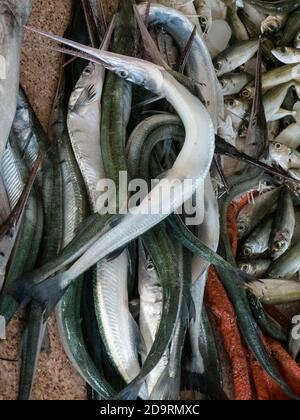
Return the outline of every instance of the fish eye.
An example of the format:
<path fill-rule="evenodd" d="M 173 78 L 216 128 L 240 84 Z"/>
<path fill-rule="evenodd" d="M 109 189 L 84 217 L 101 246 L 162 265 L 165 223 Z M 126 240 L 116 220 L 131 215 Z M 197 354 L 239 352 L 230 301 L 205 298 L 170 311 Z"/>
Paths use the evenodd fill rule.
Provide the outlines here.
<path fill-rule="evenodd" d="M 201 16 L 200 18 L 200 22 L 201 26 L 205 26 L 206 27 L 208 23 L 208 18 L 204 16 Z"/>
<path fill-rule="evenodd" d="M 221 70 L 221 66 L 222 68 L 221 63 L 217 62 L 216 63 L 215 61 L 214 66 L 215 70 L 217 71 Z"/>
<path fill-rule="evenodd" d="M 129 72 L 125 70 L 119 70 L 121 71 L 117 72 L 117 75 L 121 78 L 125 79 L 129 76 Z"/>
<path fill-rule="evenodd" d="M 149 273 L 150 272 L 154 271 L 155 268 L 153 262 L 151 261 L 150 260 L 147 264 L 146 269 Z"/>
<path fill-rule="evenodd" d="M 224 79 L 220 79 L 221 88 L 222 86 L 224 88 L 226 85 L 226 83 Z"/>
<path fill-rule="evenodd" d="M 281 144 L 280 143 L 276 143 L 275 145 L 275 149 L 278 150 L 282 149 L 281 148 Z"/>
<path fill-rule="evenodd" d="M 243 250 L 243 255 L 246 257 L 250 257 L 252 255 L 252 251 L 251 248 L 247 247 L 246 246 Z M 243 231 L 244 230 L 244 226 L 240 226 L 243 228 L 239 230 Z"/>
<path fill-rule="evenodd" d="M 276 241 L 274 245 L 274 251 L 280 251 L 284 246 L 285 245 L 284 242 L 280 241 Z"/>
<path fill-rule="evenodd" d="M 248 272 L 249 269 L 249 265 L 248 264 L 244 264 L 241 266 L 241 270 L 245 272 Z"/>
<path fill-rule="evenodd" d="M 230 106 L 234 106 L 235 103 L 234 99 L 230 99 L 228 103 L 229 103 Z"/>
<path fill-rule="evenodd" d="M 245 231 L 246 230 L 246 226 L 242 224 L 238 225 L 238 231 L 241 233 Z"/>
<path fill-rule="evenodd" d="M 250 97 L 250 92 L 246 89 L 245 88 L 242 92 L 242 97 L 246 98 L 246 99 Z"/>

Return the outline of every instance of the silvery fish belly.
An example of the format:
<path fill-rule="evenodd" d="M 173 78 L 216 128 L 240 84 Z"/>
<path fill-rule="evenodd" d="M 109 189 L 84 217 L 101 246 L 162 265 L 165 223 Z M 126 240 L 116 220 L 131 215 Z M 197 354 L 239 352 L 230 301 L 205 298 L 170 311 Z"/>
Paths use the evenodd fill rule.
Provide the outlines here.
<path fill-rule="evenodd" d="M 2 155 L 7 142 L 16 107 L 16 101 L 19 84 L 19 72 L 20 52 L 22 36 L 22 26 L 26 21 L 31 10 L 31 0 L 14 1 L 6 0 L 0 1 L 0 113 L 1 117 L 0 122 L 0 158 Z"/>

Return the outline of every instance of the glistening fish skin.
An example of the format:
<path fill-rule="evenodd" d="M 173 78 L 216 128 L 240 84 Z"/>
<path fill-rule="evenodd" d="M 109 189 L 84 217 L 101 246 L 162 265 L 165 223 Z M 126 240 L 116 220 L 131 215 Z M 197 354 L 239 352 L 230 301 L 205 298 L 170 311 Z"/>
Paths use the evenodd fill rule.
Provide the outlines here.
<path fill-rule="evenodd" d="M 214 152 L 214 129 L 208 114 L 199 100 L 192 95 L 162 68 L 140 60 L 105 52 L 82 46 L 67 40 L 63 40 L 64 44 L 73 46 L 82 51 L 87 51 L 92 60 L 99 61 L 122 77 L 137 84 L 142 85 L 160 96 L 165 96 L 178 112 L 186 129 L 186 139 L 183 147 L 173 167 L 136 209 L 139 211 L 143 209 L 148 212 L 150 197 L 152 205 L 159 205 L 160 188 L 167 182 L 168 186 L 174 185 L 174 179 L 182 179 L 187 177 L 195 181 L 192 188 L 188 188 L 184 195 L 178 193 L 178 183 L 174 190 L 174 199 L 170 204 L 170 211 L 175 210 L 192 196 L 196 188 L 204 181 L 210 168 Z M 69 285 L 79 275 L 107 255 L 131 241 L 164 220 L 169 215 L 157 214 L 143 215 L 130 213 L 122 219 L 119 225 L 113 228 L 103 236 L 100 242 L 96 241 L 84 255 L 66 272 L 51 280 L 51 284 L 54 288 L 63 289 Z M 60 42 L 62 38 L 56 36 L 42 33 Z"/>
<path fill-rule="evenodd" d="M 284 254 L 272 264 L 267 273 L 268 277 L 273 279 L 280 278 L 289 279 L 293 278 L 300 269 L 300 242 L 291 248 Z"/>
<path fill-rule="evenodd" d="M 246 258 L 250 258 L 254 256 L 258 256 L 265 253 L 269 247 L 269 241 L 273 223 L 273 218 L 269 216 L 262 220 L 257 227 L 256 227 L 242 244 L 241 249 L 241 256 Z"/>
<path fill-rule="evenodd" d="M 283 189 L 280 196 L 277 209 L 274 220 L 274 223 L 272 231 L 270 240 L 270 244 L 271 256 L 275 260 L 285 253 L 290 246 L 294 232 L 295 226 L 295 214 L 293 201 L 290 193 L 288 189 Z"/>
<path fill-rule="evenodd" d="M 280 188 L 276 188 L 276 189 L 261 195 L 254 200 L 256 201 L 245 206 L 239 214 L 237 222 L 238 230 L 240 239 L 244 237 L 251 232 L 264 217 L 268 214 L 272 212 L 277 203 L 278 198 L 280 193 Z"/>
<path fill-rule="evenodd" d="M 232 71 L 236 69 L 240 66 L 245 63 L 254 56 L 258 49 L 259 44 L 258 40 L 252 40 L 248 41 L 243 41 L 239 43 L 229 47 L 224 51 L 219 54 L 214 60 L 214 64 L 217 75 L 221 76 Z"/>

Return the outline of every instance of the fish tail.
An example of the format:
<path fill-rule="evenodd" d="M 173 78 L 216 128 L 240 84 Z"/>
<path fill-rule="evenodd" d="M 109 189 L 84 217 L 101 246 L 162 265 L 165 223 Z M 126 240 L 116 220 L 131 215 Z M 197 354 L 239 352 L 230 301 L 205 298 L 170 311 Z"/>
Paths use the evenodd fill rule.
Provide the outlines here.
<path fill-rule="evenodd" d="M 180 374 L 178 374 L 174 377 L 169 376 L 169 370 L 170 369 L 166 368 L 161 375 L 150 396 L 150 400 L 175 400 L 179 400 L 180 394 Z"/>
<path fill-rule="evenodd" d="M 30 308 L 28 323 L 27 327 L 23 335 L 22 358 L 19 387 L 18 400 L 29 400 L 31 396 L 39 356 L 41 349 L 45 331 L 46 325 L 43 320 L 43 312 L 39 305 L 35 303 L 33 303 Z"/>
<path fill-rule="evenodd" d="M 142 386 L 143 384 L 143 380 L 142 382 L 139 380 L 135 379 L 120 392 L 114 399 L 115 400 L 137 400 L 139 394 Z"/>
<path fill-rule="evenodd" d="M 207 375 L 197 372 L 188 370 L 184 370 L 182 374 L 182 378 L 181 385 L 182 390 L 191 391 L 197 392 L 202 394 L 208 398 L 214 400 L 228 400 L 227 396 L 220 385 L 213 383 L 209 379 Z"/>

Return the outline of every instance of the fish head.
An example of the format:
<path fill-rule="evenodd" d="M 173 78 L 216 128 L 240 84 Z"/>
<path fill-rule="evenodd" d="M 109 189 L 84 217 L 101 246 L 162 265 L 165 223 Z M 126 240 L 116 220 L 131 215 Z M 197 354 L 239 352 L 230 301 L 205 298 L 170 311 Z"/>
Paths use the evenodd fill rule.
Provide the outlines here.
<path fill-rule="evenodd" d="M 238 262 L 238 266 L 240 270 L 250 275 L 253 275 L 255 271 L 252 263 L 250 262 L 241 260 L 241 261 Z"/>
<path fill-rule="evenodd" d="M 227 59 L 222 57 L 220 57 L 215 60 L 214 61 L 214 66 L 217 76 L 221 76 L 224 74 L 229 72 L 229 65 Z"/>
<path fill-rule="evenodd" d="M 276 260 L 283 255 L 286 251 L 288 247 L 288 242 L 285 240 L 278 240 L 274 242 L 274 243 L 271 250 L 271 258 L 274 260 Z"/>
<path fill-rule="evenodd" d="M 226 95 L 227 92 L 231 91 L 234 87 L 234 82 L 232 77 L 227 77 L 223 76 L 225 77 L 220 78 L 219 82 L 220 82 L 223 94 Z"/>
<path fill-rule="evenodd" d="M 289 156 L 291 152 L 291 149 L 287 146 L 278 142 L 271 142 L 269 146 L 269 159 L 274 161 L 285 169 L 288 169 L 288 166 Z"/>
<path fill-rule="evenodd" d="M 79 43 L 50 33 L 31 27 L 26 27 L 26 29 L 52 40 L 72 48 L 64 51 L 69 54 L 81 58 L 83 58 L 94 63 L 102 65 L 108 70 L 112 72 L 121 78 L 138 85 L 158 95 L 162 93 L 164 78 L 164 68 L 154 64 L 137 58 L 122 55 L 83 45 Z M 61 49 L 57 48 L 57 52 Z"/>
<path fill-rule="evenodd" d="M 254 252 L 252 247 L 251 246 L 251 245 L 246 244 L 244 245 L 243 246 L 241 250 L 241 256 L 245 258 L 249 258 L 253 256 Z M 242 223 L 241 226 L 244 226 Z"/>
<path fill-rule="evenodd" d="M 262 33 L 268 35 L 276 33 L 280 28 L 280 22 L 277 16 L 276 16 L 270 15 L 272 16 L 269 16 L 263 21 L 261 25 L 261 29 Z"/>
<path fill-rule="evenodd" d="M 244 237 L 248 234 L 250 223 L 250 218 L 248 213 L 246 212 L 242 213 L 239 214 L 237 222 L 238 238 L 240 239 Z"/>

